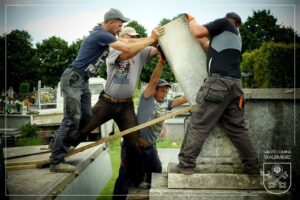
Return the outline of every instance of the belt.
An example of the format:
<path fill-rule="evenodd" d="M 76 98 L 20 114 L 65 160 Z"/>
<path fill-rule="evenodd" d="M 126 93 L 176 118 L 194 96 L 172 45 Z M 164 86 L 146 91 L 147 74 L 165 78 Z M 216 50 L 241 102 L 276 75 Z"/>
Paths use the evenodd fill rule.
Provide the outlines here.
<path fill-rule="evenodd" d="M 110 96 L 103 91 L 102 91 L 100 95 L 102 97 L 104 98 L 102 99 L 115 103 L 127 103 L 133 100 L 131 99 L 133 98 L 123 99 L 115 98 Z"/>
<path fill-rule="evenodd" d="M 217 77 L 231 80 L 236 81 L 240 81 L 240 79 L 228 76 L 224 76 L 216 73 L 212 73 L 207 76 L 212 77 Z"/>

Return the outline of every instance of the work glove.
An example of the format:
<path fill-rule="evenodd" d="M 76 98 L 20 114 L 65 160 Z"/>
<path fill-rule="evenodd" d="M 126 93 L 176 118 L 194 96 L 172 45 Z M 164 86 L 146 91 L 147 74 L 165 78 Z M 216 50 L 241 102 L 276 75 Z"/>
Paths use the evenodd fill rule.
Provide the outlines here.
<path fill-rule="evenodd" d="M 182 15 L 186 16 L 186 17 L 188 20 L 189 23 L 190 21 L 195 19 L 193 16 L 187 13 L 183 13 Z"/>

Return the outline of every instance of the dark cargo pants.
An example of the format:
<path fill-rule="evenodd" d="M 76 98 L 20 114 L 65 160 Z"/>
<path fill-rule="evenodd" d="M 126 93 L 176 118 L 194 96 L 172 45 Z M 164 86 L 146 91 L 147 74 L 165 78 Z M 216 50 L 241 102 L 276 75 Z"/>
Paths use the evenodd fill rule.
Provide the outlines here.
<path fill-rule="evenodd" d="M 113 199 L 126 199 L 128 188 L 131 183 L 136 183 L 140 181 L 141 174 L 143 173 L 141 153 L 138 146 L 139 136 L 137 131 L 124 136 L 123 137 L 124 141 L 123 142 L 121 156 L 122 161 L 119 172 L 119 175 L 116 181 L 113 194 Z M 113 102 L 103 96 L 103 92 L 102 92 L 97 103 L 93 106 L 92 111 L 92 116 L 90 120 L 86 126 L 82 130 L 81 128 L 80 134 L 87 134 L 93 130 L 100 125 L 111 119 L 115 121 L 121 131 L 131 128 L 137 125 L 137 120 L 136 115 L 134 111 L 134 105 L 132 99 L 127 102 L 119 103 Z"/>
<path fill-rule="evenodd" d="M 230 139 L 238 151 L 242 161 L 247 166 L 253 166 L 258 164 L 257 155 L 251 143 L 248 130 L 245 123 L 243 103 L 244 104 L 242 87 L 239 79 L 219 76 L 211 76 L 205 79 L 204 83 L 199 90 L 196 99 L 196 103 L 191 116 L 191 120 L 184 138 L 178 158 L 181 166 L 194 168 L 196 164 L 196 160 L 202 148 L 204 142 L 215 125 L 220 121 L 224 126 Z"/>

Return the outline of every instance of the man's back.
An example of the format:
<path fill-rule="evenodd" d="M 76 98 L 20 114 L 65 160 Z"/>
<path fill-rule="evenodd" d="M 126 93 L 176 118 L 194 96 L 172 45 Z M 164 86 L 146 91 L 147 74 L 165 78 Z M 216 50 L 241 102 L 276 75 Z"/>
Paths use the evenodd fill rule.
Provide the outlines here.
<path fill-rule="evenodd" d="M 224 76 L 228 76 L 236 78 L 240 78 L 241 73 L 240 72 L 241 53 L 242 43 L 240 35 L 238 30 L 229 22 L 225 18 L 221 18 L 214 21 L 208 24 L 204 25 L 208 30 L 211 40 L 210 45 L 208 51 L 207 63 L 207 67 L 208 73 L 217 73 Z"/>

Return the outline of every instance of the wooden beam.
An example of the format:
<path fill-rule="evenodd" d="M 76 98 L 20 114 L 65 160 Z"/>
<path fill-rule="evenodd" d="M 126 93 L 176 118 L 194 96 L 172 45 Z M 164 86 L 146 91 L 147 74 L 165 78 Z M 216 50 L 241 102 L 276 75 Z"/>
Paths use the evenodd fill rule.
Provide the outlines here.
<path fill-rule="evenodd" d="M 189 106 L 187 107 L 179 110 L 168 114 L 166 115 L 152 120 L 139 125 L 125 130 L 111 136 L 106 137 L 99 140 L 95 142 L 89 144 L 82 147 L 77 148 L 67 153 L 65 157 L 67 157 L 78 153 L 96 146 L 107 142 L 123 136 L 139 130 L 148 127 L 157 123 L 176 116 L 190 111 L 193 107 L 194 106 Z M 49 163 L 49 159 L 45 160 L 32 161 L 14 162 L 7 162 L 6 165 L 10 167 L 16 167 L 10 169 L 18 169 L 17 167 L 18 165 L 26 167 L 26 166 L 31 164 L 35 164 L 36 167 L 41 167 Z M 47 152 L 41 152 L 38 154 L 45 153 L 49 153 Z"/>
<path fill-rule="evenodd" d="M 69 152 L 65 157 L 70 156 L 83 151 L 85 150 L 93 147 L 107 142 L 115 139 L 128 134 L 139 130 L 155 124 L 159 122 L 163 121 L 167 119 L 172 118 L 178 115 L 185 113 L 189 111 L 194 107 L 192 106 L 190 106 L 183 109 L 179 110 L 175 112 L 170 113 L 164 116 L 157 118 L 134 127 L 130 128 L 119 133 L 108 137 L 103 138 L 93 143 L 87 145 L 83 147 L 77 148 Z"/>

